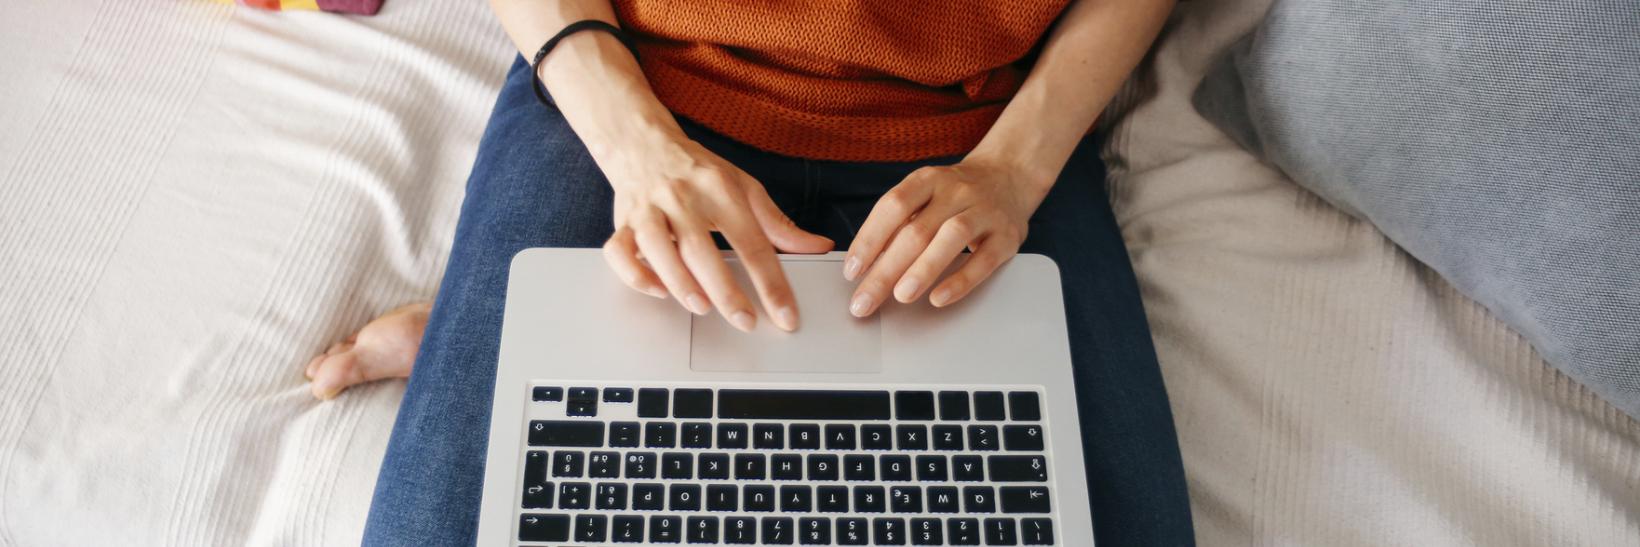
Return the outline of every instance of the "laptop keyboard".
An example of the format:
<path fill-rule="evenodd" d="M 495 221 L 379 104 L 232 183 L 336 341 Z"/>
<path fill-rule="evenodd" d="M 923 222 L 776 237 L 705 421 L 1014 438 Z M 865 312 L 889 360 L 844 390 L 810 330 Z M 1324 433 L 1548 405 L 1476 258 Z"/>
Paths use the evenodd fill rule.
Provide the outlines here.
<path fill-rule="evenodd" d="M 763 545 L 1055 545 L 1055 515 L 1041 394 L 1035 387 L 1003 390 L 901 389 L 737 389 L 532 385 L 529 416 L 523 457 L 517 538 L 522 544 L 589 545 L 629 543 Z"/>

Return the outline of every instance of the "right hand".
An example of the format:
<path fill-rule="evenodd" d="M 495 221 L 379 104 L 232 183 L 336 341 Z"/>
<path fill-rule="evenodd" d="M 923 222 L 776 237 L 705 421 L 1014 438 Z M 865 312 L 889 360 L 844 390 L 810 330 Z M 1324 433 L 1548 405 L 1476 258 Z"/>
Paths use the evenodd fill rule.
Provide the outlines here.
<path fill-rule="evenodd" d="M 831 250 L 835 242 L 799 228 L 775 204 L 760 183 L 745 172 L 678 132 L 604 148 L 604 154 L 594 154 L 614 190 L 614 235 L 603 245 L 604 257 L 616 274 L 631 288 L 658 298 L 672 297 L 694 314 L 707 314 L 714 308 L 735 327 L 745 332 L 755 328 L 757 314 L 714 243 L 711 232 L 720 232 L 736 253 L 752 281 L 769 317 L 778 328 L 794 332 L 800 324 L 795 299 L 775 252 L 822 253 Z"/>

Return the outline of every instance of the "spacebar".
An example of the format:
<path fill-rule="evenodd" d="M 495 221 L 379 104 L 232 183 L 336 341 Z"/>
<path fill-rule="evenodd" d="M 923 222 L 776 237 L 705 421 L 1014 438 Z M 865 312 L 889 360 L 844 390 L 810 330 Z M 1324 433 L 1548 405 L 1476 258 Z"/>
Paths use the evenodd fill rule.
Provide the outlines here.
<path fill-rule="evenodd" d="M 846 420 L 890 420 L 890 395 L 888 391 L 842 390 L 773 390 L 719 389 L 718 394 L 718 417 L 722 419 Z"/>

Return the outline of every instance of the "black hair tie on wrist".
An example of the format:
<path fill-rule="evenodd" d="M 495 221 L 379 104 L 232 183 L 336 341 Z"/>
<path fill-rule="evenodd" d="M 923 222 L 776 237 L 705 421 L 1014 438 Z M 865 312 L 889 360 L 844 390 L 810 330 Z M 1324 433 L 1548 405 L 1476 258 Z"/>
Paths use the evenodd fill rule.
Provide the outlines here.
<path fill-rule="evenodd" d="M 540 80 L 539 66 L 542 61 L 556 46 L 561 40 L 575 33 L 588 30 L 606 32 L 614 36 L 632 52 L 634 58 L 638 58 L 638 51 L 632 38 L 617 27 L 602 20 L 589 19 L 577 21 L 568 25 L 544 43 L 536 53 L 531 64 L 533 84 L 533 89 L 539 101 L 544 105 L 554 108 L 557 106 L 546 96 L 544 82 Z"/>

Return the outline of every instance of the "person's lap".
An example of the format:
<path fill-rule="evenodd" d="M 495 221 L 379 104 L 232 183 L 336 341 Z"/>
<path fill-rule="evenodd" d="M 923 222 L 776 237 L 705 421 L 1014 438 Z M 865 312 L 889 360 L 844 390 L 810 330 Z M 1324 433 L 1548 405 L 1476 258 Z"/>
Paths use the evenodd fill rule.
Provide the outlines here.
<path fill-rule="evenodd" d="M 527 71 L 514 65 L 484 137 L 471 177 L 449 263 L 384 459 L 365 535 L 365 544 L 471 544 L 476 529 L 489 413 L 508 267 L 513 254 L 528 247 L 597 247 L 611 234 L 612 192 L 584 148 L 557 113 L 534 102 Z M 1103 192 L 1103 170 L 1092 138 L 1082 144 L 1032 223 L 1022 252 L 1043 253 L 1058 262 L 1063 278 L 1096 533 L 1102 545 L 1175 545 L 1193 542 L 1188 499 L 1170 411 L 1127 255 Z M 774 200 L 803 227 L 846 245 L 878 196 L 918 166 L 950 160 L 890 164 L 854 164 L 800 160 L 763 153 L 686 123 L 691 136 L 767 185 Z"/>

